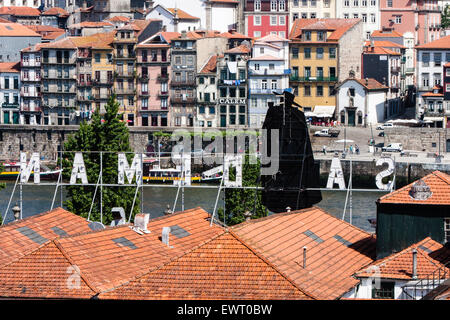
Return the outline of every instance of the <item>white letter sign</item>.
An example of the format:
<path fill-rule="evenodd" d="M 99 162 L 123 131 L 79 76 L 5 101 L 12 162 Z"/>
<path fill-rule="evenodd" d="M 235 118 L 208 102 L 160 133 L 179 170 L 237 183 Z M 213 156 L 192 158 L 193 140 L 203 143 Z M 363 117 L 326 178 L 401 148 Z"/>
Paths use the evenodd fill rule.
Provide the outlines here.
<path fill-rule="evenodd" d="M 224 178 L 224 185 L 227 187 L 241 187 L 242 185 L 242 169 L 243 159 L 242 155 L 225 155 L 224 160 L 224 172 L 223 170 Z M 230 169 L 233 165 L 236 169 L 236 177 L 235 181 L 230 181 L 229 173 Z"/>
<path fill-rule="evenodd" d="M 40 181 L 40 162 L 39 153 L 33 153 L 30 160 L 29 164 L 27 166 L 26 157 L 26 153 L 21 152 L 20 155 L 20 182 L 23 183 L 27 183 L 32 172 L 33 170 L 34 172 L 34 183 L 39 185 Z"/>
<path fill-rule="evenodd" d="M 82 180 L 82 184 L 88 184 L 88 182 L 85 165 L 84 163 L 83 156 L 81 152 L 76 152 L 78 153 L 75 153 L 74 161 L 71 175 L 70 184 L 76 184 L 77 179 L 81 179 Z"/>
<path fill-rule="evenodd" d="M 135 154 L 132 163 L 131 167 L 130 167 L 127 159 L 125 153 L 118 153 L 118 184 L 125 184 L 125 176 L 126 176 L 129 184 L 132 184 L 133 179 L 136 174 L 136 182 L 139 187 L 142 182 L 142 154 Z"/>
<path fill-rule="evenodd" d="M 339 184 L 339 189 L 343 190 L 343 189 L 347 188 L 345 186 L 345 182 L 343 174 L 343 172 L 341 164 L 340 159 L 336 157 L 335 156 L 332 160 L 329 177 L 328 176 L 327 187 L 329 189 L 333 189 L 335 183 Z"/>
<path fill-rule="evenodd" d="M 391 190 L 392 186 L 392 181 L 390 180 L 387 184 L 383 184 L 382 179 L 394 173 L 395 168 L 395 164 L 393 159 L 391 158 L 381 158 L 377 161 L 376 165 L 379 166 L 383 165 L 384 163 L 388 163 L 388 168 L 376 175 L 376 183 L 377 187 L 381 190 Z"/>

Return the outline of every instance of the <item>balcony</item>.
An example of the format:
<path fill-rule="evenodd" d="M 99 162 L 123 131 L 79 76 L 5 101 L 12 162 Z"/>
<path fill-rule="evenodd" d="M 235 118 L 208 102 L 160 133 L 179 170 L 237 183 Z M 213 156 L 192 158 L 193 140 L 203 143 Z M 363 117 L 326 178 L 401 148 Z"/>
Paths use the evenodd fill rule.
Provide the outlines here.
<path fill-rule="evenodd" d="M 134 75 L 136 75 L 134 71 L 118 71 L 114 73 L 114 76 L 116 77 L 131 78 L 136 76 Z"/>
<path fill-rule="evenodd" d="M 167 74 L 158 74 L 157 79 L 158 82 L 167 82 L 169 79 L 169 75 Z"/>
<path fill-rule="evenodd" d="M 215 100 L 198 100 L 197 103 L 198 104 L 212 105 L 216 105 L 217 101 Z"/>
<path fill-rule="evenodd" d="M 21 80 L 23 82 L 39 82 L 41 81 L 41 77 L 23 77 L 22 75 Z"/>
<path fill-rule="evenodd" d="M 237 86 L 242 84 L 243 86 L 246 82 L 246 80 L 245 79 L 239 80 L 233 80 L 223 79 L 219 79 L 218 84 L 219 82 L 219 85 L 233 86 Z"/>
<path fill-rule="evenodd" d="M 40 106 L 36 105 L 22 104 L 20 108 L 20 111 L 23 112 L 41 112 L 42 110 L 42 108 Z"/>
<path fill-rule="evenodd" d="M 405 68 L 405 73 L 408 74 L 414 74 L 415 70 L 414 68 Z"/>
<path fill-rule="evenodd" d="M 172 95 L 171 98 L 170 97 L 172 103 L 183 104 L 191 104 L 196 103 L 197 99 L 194 97 L 178 96 Z"/>
<path fill-rule="evenodd" d="M 91 53 L 89 52 L 78 52 L 77 57 L 77 58 L 82 59 L 91 59 L 92 57 Z"/>
<path fill-rule="evenodd" d="M 2 108 L 16 109 L 19 108 L 19 104 L 18 102 L 10 103 L 5 102 L 3 103 L 2 104 Z"/>
<path fill-rule="evenodd" d="M 149 80 L 148 74 L 144 74 L 146 75 L 139 75 L 138 78 L 140 82 L 148 82 Z"/>
<path fill-rule="evenodd" d="M 135 43 L 137 42 L 137 38 L 136 37 L 124 38 L 118 37 L 114 37 L 113 42 L 118 43 Z"/>
<path fill-rule="evenodd" d="M 391 66 L 391 72 L 394 73 L 399 73 L 401 69 L 401 68 L 397 66 L 393 66 L 392 68 Z"/>
<path fill-rule="evenodd" d="M 141 91 L 139 94 L 139 96 L 144 97 L 149 97 L 150 95 L 151 94 L 147 91 Z"/>
<path fill-rule="evenodd" d="M 114 90 L 115 93 L 121 95 L 135 95 L 136 93 L 136 92 L 135 88 L 118 88 Z"/>
<path fill-rule="evenodd" d="M 257 70 L 249 69 L 248 74 L 249 72 L 249 75 L 259 76 L 272 75 L 287 75 L 291 73 L 291 71 L 290 69 L 278 70 L 271 70 L 267 69 L 261 70 Z"/>
<path fill-rule="evenodd" d="M 335 77 L 307 77 L 291 76 L 290 79 L 290 81 L 304 82 L 337 82 L 339 78 Z"/>
<path fill-rule="evenodd" d="M 93 79 L 92 81 L 92 85 L 95 86 L 108 85 L 112 85 L 113 83 L 113 79 Z"/>
<path fill-rule="evenodd" d="M 90 87 L 92 86 L 92 82 L 90 81 L 79 81 L 77 85 L 79 86 L 77 87 Z"/>
<path fill-rule="evenodd" d="M 36 91 L 37 90 L 34 90 L 26 92 L 25 93 L 24 88 L 22 88 L 20 92 L 21 96 L 24 97 L 37 98 L 41 97 L 41 93 Z"/>
<path fill-rule="evenodd" d="M 169 96 L 169 92 L 167 90 L 165 91 L 161 91 L 161 90 L 158 92 L 158 96 L 161 97 L 167 97 Z"/>
<path fill-rule="evenodd" d="M 195 79 L 179 79 L 177 80 L 172 80 L 171 82 L 171 86 L 196 86 L 196 82 Z"/>
<path fill-rule="evenodd" d="M 93 100 L 93 96 L 86 96 L 78 95 L 77 98 L 78 101 L 91 101 Z"/>
<path fill-rule="evenodd" d="M 39 67 L 41 66 L 41 62 L 39 61 L 33 61 L 27 60 L 29 61 L 23 61 L 22 59 L 21 63 L 21 67 Z"/>

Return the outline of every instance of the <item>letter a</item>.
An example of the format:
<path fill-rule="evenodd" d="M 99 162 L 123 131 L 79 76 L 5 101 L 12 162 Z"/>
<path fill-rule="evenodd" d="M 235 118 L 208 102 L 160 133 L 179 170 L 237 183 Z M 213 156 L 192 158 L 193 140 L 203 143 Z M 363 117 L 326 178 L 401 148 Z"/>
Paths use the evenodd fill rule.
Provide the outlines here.
<path fill-rule="evenodd" d="M 335 157 L 332 160 L 329 177 L 328 176 L 327 187 L 329 189 L 333 189 L 335 183 L 339 184 L 339 189 L 345 189 L 345 182 L 343 174 L 343 172 L 341 164 L 340 159 Z"/>
<path fill-rule="evenodd" d="M 73 166 L 70 180 L 70 184 L 76 184 L 77 179 L 81 179 L 82 180 L 82 184 L 88 184 L 88 182 L 85 165 L 84 163 L 83 156 L 81 152 L 80 152 L 75 153 L 75 154 Z"/>

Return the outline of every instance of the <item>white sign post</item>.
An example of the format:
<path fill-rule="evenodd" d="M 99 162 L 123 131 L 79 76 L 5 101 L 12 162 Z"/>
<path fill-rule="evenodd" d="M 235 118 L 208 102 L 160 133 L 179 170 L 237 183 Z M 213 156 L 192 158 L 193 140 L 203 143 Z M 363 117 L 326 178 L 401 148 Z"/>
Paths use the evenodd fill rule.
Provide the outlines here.
<path fill-rule="evenodd" d="M 386 184 L 382 183 L 382 179 L 389 176 L 394 173 L 395 167 L 395 163 L 393 159 L 391 158 L 381 158 L 376 162 L 376 166 L 381 166 L 385 163 L 389 164 L 388 165 L 388 168 L 377 174 L 376 179 L 376 183 L 377 187 L 381 190 L 391 190 L 393 181 L 391 180 Z"/>
<path fill-rule="evenodd" d="M 339 189 L 343 190 L 346 189 L 344 177 L 341 162 L 339 158 L 335 157 L 332 160 L 330 171 L 327 183 L 327 187 L 328 189 L 332 189 L 334 188 L 334 184 L 338 184 L 339 185 Z"/>
<path fill-rule="evenodd" d="M 118 153 L 118 184 L 121 185 L 125 184 L 125 175 L 129 184 L 133 184 L 132 183 L 134 176 L 136 176 L 136 183 L 139 187 L 142 183 L 142 154 L 135 154 L 130 168 L 129 164 L 125 153 Z"/>
<path fill-rule="evenodd" d="M 84 163 L 83 156 L 81 152 L 76 152 L 75 154 L 73 166 L 70 180 L 70 184 L 76 184 L 77 179 L 81 179 L 83 185 L 84 184 L 88 184 L 88 182 L 85 165 Z"/>

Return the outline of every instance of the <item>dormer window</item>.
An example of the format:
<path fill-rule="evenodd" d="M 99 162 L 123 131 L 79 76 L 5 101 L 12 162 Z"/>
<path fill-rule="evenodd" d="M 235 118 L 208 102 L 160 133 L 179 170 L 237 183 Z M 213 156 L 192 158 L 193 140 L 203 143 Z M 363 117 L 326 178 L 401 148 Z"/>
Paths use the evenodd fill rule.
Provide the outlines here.
<path fill-rule="evenodd" d="M 320 41 L 324 41 L 324 32 L 319 31 L 317 34 L 317 40 Z"/>
<path fill-rule="evenodd" d="M 311 33 L 310 31 L 306 31 L 304 36 L 304 40 L 307 41 L 311 41 Z"/>

